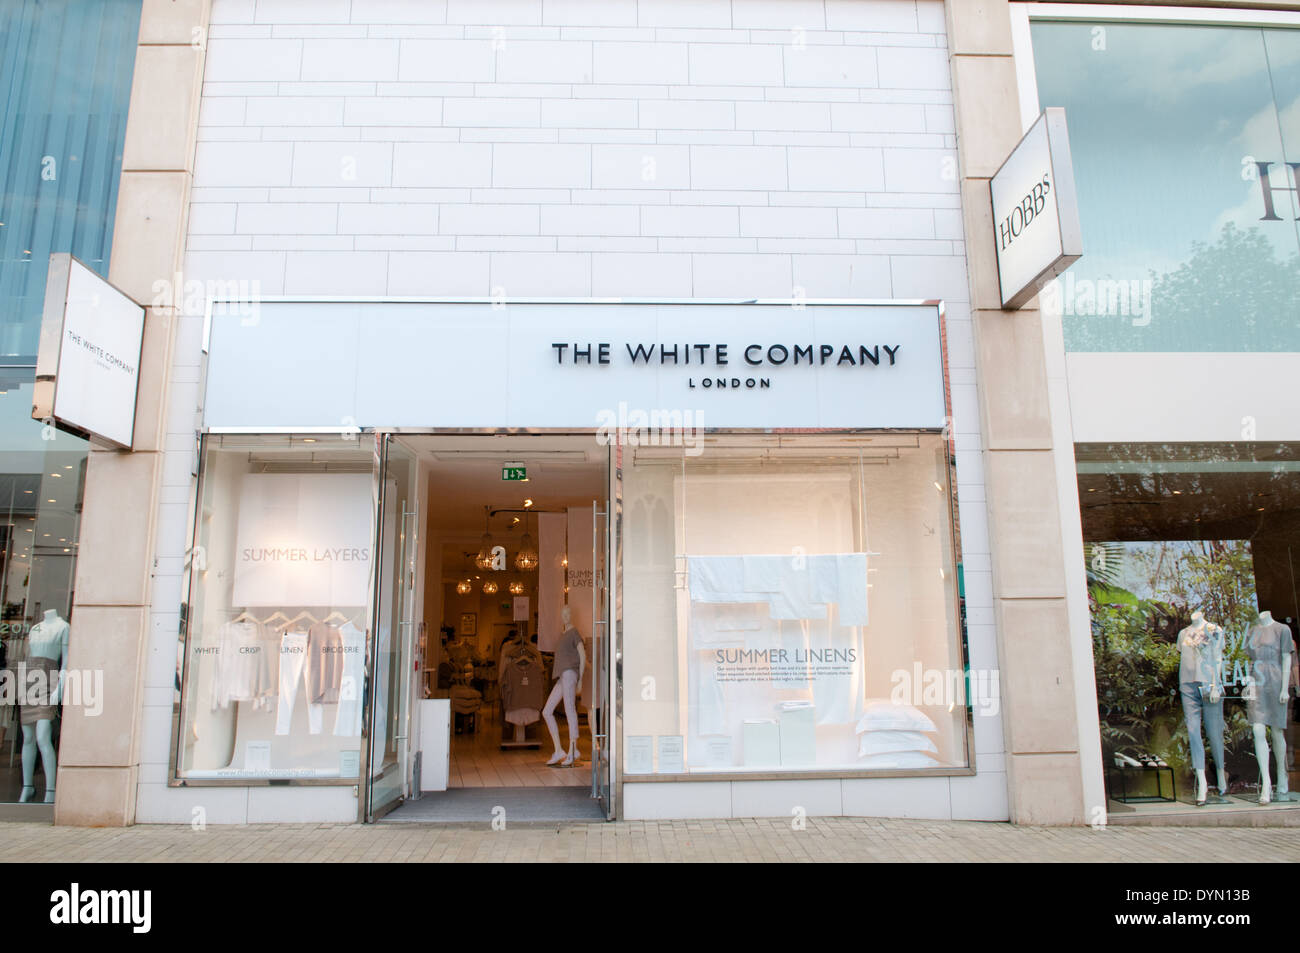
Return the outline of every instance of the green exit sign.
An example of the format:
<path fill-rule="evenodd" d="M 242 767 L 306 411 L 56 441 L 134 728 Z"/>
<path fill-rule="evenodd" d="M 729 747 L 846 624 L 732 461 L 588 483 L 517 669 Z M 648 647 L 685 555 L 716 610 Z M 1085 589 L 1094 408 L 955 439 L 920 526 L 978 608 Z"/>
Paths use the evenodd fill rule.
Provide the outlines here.
<path fill-rule="evenodd" d="M 522 466 L 504 466 L 501 472 L 501 479 L 504 481 L 527 481 L 526 467 Z"/>

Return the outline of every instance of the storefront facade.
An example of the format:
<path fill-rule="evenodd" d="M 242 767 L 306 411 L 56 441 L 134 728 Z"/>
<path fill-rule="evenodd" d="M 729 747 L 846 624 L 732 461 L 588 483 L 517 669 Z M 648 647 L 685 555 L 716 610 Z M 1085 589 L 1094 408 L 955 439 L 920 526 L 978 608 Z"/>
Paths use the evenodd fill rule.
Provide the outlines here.
<path fill-rule="evenodd" d="M 490 512 L 513 505 L 505 463 L 543 473 L 574 454 L 587 480 L 556 509 L 591 511 L 586 625 L 597 681 L 584 702 L 601 807 L 613 817 L 866 815 L 1103 824 L 1129 807 L 1114 795 L 1120 705 L 1113 697 L 1133 642 L 1160 672 L 1192 601 L 1242 641 L 1249 609 L 1295 618 L 1285 522 L 1247 525 L 1288 493 L 1292 412 L 1278 379 L 1289 349 L 1286 313 L 1296 240 L 1289 104 L 1259 91 L 1293 89 L 1294 14 L 1000 3 L 971 8 L 934 2 L 642 3 L 311 4 L 219 1 L 178 10 L 158 29 L 195 77 L 175 97 L 180 130 L 149 196 L 124 219 L 140 226 L 118 283 L 161 320 L 134 453 L 91 452 L 87 491 L 153 515 L 137 528 L 87 504 L 78 607 L 101 621 L 99 647 L 120 668 L 107 719 L 67 716 L 57 815 L 61 823 L 349 821 L 438 796 L 419 776 L 431 749 L 416 713 L 448 614 L 508 626 L 503 599 L 455 603 L 465 530 L 430 521 L 459 490 L 454 466 L 477 454 L 503 472 L 482 501 Z M 1001 310 L 987 181 L 1045 106 L 1066 108 L 1075 158 L 1085 257 L 1024 309 Z M 249 627 L 307 616 L 363 635 L 362 697 L 331 699 L 288 714 L 210 667 L 219 628 L 247 613 Z M 1153 107 L 1121 98 L 1184 74 L 1199 42 L 1233 52 L 1231 95 L 1209 78 L 1215 110 L 1170 94 L 1161 140 L 1188 146 L 1190 177 L 1236 176 L 1221 194 L 1166 174 L 1170 156 L 1151 145 L 1131 177 L 1115 160 Z M 776 609 L 707 577 L 776 556 L 865 567 L 869 592 Z M 313 552 L 367 553 L 331 569 L 325 589 L 237 566 L 239 553 Z M 1213 321 L 1197 305 L 1216 256 L 1250 261 L 1251 285 L 1226 291 Z M 1199 158 L 1210 117 L 1254 123 L 1210 161 Z M 1227 746 L 1247 796 L 1254 733 L 1245 711 Z M 1144 590 L 1131 578 L 1156 547 L 1200 582 L 1156 574 Z M 301 545 L 273 541 L 275 499 L 293 499 Z M 1181 710 L 1172 708 L 1140 751 L 1169 757 Z M 1142 600 L 1164 612 L 1156 638 L 1124 613 Z M 1228 386 L 1175 388 L 1181 374 L 1242 382 L 1239 401 Z M 86 553 L 87 531 L 118 540 Z M 340 516 L 318 540 L 306 526 Z"/>
<path fill-rule="evenodd" d="M 52 252 L 70 252 L 99 275 L 108 275 L 141 4 L 136 1 L 97 3 L 84 10 L 72 3 L 6 4 L 0 10 L 0 82 L 4 105 L 0 144 L 0 355 L 0 536 L 0 635 L 5 675 L 0 735 L 0 810 L 22 819 L 51 818 L 54 810 L 60 741 L 58 713 L 48 705 L 50 673 L 67 670 L 76 570 L 88 453 L 86 441 L 31 417 L 47 263 Z M 103 700 L 103 675 L 74 676 L 76 697 L 64 696 L 65 706 L 95 709 Z"/>
<path fill-rule="evenodd" d="M 1013 16 L 1023 116 L 1056 105 L 1068 111 L 1087 257 L 1038 297 L 1046 315 L 1062 331 L 1078 494 L 1108 798 L 1111 820 L 1185 812 L 1287 810 L 1294 757 L 1292 645 L 1300 613 L 1293 573 L 1296 415 L 1283 370 L 1296 350 L 1298 239 L 1295 180 L 1300 132 L 1295 95 L 1300 85 L 1300 16 L 1280 11 L 1183 11 L 1027 3 Z"/>

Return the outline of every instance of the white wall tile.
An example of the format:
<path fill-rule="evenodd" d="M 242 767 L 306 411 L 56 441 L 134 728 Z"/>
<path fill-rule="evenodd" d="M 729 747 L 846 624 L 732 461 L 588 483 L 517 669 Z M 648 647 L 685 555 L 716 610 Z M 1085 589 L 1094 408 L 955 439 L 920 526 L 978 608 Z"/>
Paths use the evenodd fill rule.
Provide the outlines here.
<path fill-rule="evenodd" d="M 632 206 L 575 206 L 567 205 L 543 206 L 540 210 L 540 232 L 545 235 L 584 236 L 631 236 L 639 234 L 639 210 Z"/>
<path fill-rule="evenodd" d="M 730 782 L 630 783 L 624 785 L 624 816 L 630 820 L 655 819 L 721 818 L 731 817 L 731 787 Z"/>
<path fill-rule="evenodd" d="M 204 74 L 206 83 L 223 82 L 290 81 L 299 79 L 302 56 L 302 40 L 241 39 L 211 40 L 205 58 Z"/>
<path fill-rule="evenodd" d="M 892 192 L 928 193 L 933 192 L 959 192 L 956 154 L 945 149 L 915 149 L 885 148 L 883 152 L 885 188 Z"/>
<path fill-rule="evenodd" d="M 388 81 L 398 79 L 399 41 L 390 39 L 311 39 L 303 41 L 302 80 L 309 82 L 332 81 Z"/>
<path fill-rule="evenodd" d="M 473 204 L 447 204 L 440 208 L 440 229 L 442 234 L 459 235 L 503 236 L 508 235 L 538 235 L 540 228 L 540 212 L 538 207 L 529 205 L 494 205 L 477 203 Z"/>
<path fill-rule="evenodd" d="M 790 86 L 872 88 L 877 85 L 877 70 L 876 51 L 870 48 L 849 47 L 808 46 L 804 48 L 784 47 L 785 81 Z"/>
<path fill-rule="evenodd" d="M 388 143 L 348 142 L 298 142 L 294 147 L 292 185 L 312 187 L 330 186 L 339 187 L 380 187 L 392 184 L 393 146 Z"/>
<path fill-rule="evenodd" d="M 439 208 L 435 205 L 401 204 L 352 204 L 338 207 L 338 233 L 352 235 L 430 235 L 439 233 Z"/>
<path fill-rule="evenodd" d="M 493 147 L 492 170 L 492 186 L 499 188 L 588 188 L 591 184 L 591 147 L 583 145 L 548 145 L 498 144 Z"/>
<path fill-rule="evenodd" d="M 918 778 L 846 779 L 841 782 L 845 814 L 851 816 L 947 819 L 951 814 L 948 778 L 944 777 Z"/>
<path fill-rule="evenodd" d="M 449 23 L 480 24 L 493 26 L 516 25 L 537 25 L 542 23 L 542 0 L 447 0 L 446 16 Z"/>
<path fill-rule="evenodd" d="M 831 121 L 830 128 L 836 131 L 897 132 L 927 132 L 927 107 L 917 104 L 853 103 L 835 103 L 830 105 Z"/>
<path fill-rule="evenodd" d="M 838 214 L 840 235 L 844 237 L 866 238 L 927 239 L 934 237 L 933 212 L 929 209 L 864 208 L 860 209 L 840 209 Z"/>
<path fill-rule="evenodd" d="M 489 255 L 485 253 L 441 252 L 391 252 L 389 257 L 387 294 L 401 296 L 476 296 L 489 294 Z"/>
<path fill-rule="evenodd" d="M 734 128 L 736 103 L 715 101 L 684 101 L 649 99 L 642 99 L 637 104 L 639 111 L 639 123 L 642 127 L 658 129 L 702 129 L 713 130 Z"/>
<path fill-rule="evenodd" d="M 829 130 L 831 126 L 831 105 L 824 103 L 790 102 L 743 102 L 735 104 L 736 128 L 741 129 L 790 131 L 795 130 Z"/>
<path fill-rule="evenodd" d="M 879 71 L 879 86 L 883 88 L 922 89 L 951 89 L 951 82 L 947 52 L 939 49 L 881 48 L 876 51 Z"/>
<path fill-rule="evenodd" d="M 236 230 L 242 234 L 251 235 L 290 235 L 335 234 L 338 215 L 338 206 L 324 203 L 298 203 L 283 202 L 265 204 L 243 203 L 238 208 Z"/>
<path fill-rule="evenodd" d="M 780 86 L 785 81 L 781 47 L 773 46 L 747 46 L 735 44 L 692 44 L 689 50 L 690 82 L 695 85 L 744 86 Z"/>
<path fill-rule="evenodd" d="M 826 28 L 832 30 L 879 32 L 911 32 L 917 29 L 916 5 L 908 0 L 825 0 Z"/>
<path fill-rule="evenodd" d="M 895 295 L 902 298 L 941 298 L 962 302 L 970 300 L 964 259 L 954 256 L 945 257 L 916 255 L 916 256 L 891 256 L 891 273 Z"/>
<path fill-rule="evenodd" d="M 189 220 L 189 235 L 227 235 L 235 232 L 235 213 L 236 207 L 232 202 L 222 204 L 195 204 L 191 206 Z"/>
<path fill-rule="evenodd" d="M 345 102 L 343 124 L 350 125 L 394 127 L 439 125 L 443 123 L 442 110 L 442 100 L 434 97 L 412 97 L 377 96 L 373 97 L 348 97 Z"/>
<path fill-rule="evenodd" d="M 643 208 L 641 212 L 641 235 L 684 236 L 720 236 L 727 237 L 740 235 L 737 208 L 700 206 L 655 206 Z"/>
<path fill-rule="evenodd" d="M 493 288 L 502 288 L 506 296 L 563 296 L 567 295 L 586 296 L 591 294 L 591 256 L 583 253 L 496 253 L 491 256 L 490 281 Z"/>
<path fill-rule="evenodd" d="M 478 97 L 474 98 L 448 98 L 443 100 L 443 123 L 448 126 L 467 127 L 491 127 L 498 128 L 515 126 L 536 127 L 540 124 L 541 105 L 538 99 L 503 99 Z"/>
<path fill-rule="evenodd" d="M 351 0 L 315 0 L 307 5 L 299 0 L 257 0 L 255 22 L 279 24 L 290 23 L 322 24 L 337 23 L 349 23 Z"/>
<path fill-rule="evenodd" d="M 691 183 L 691 159 L 686 146 L 630 145 L 610 144 L 591 146 L 592 187 L 598 189 L 665 189 L 688 188 Z"/>
<path fill-rule="evenodd" d="M 293 146 L 289 143 L 233 142 L 200 142 L 196 148 L 194 183 L 196 187 L 217 187 L 248 186 L 252 187 L 287 186 L 291 182 Z"/>
<path fill-rule="evenodd" d="M 343 99 L 329 97 L 302 97 L 278 96 L 274 97 L 252 97 L 246 100 L 245 123 L 250 126 L 300 126 L 321 125 L 336 126 L 341 124 L 343 119 Z"/>
<path fill-rule="evenodd" d="M 384 295 L 387 282 L 387 253 L 378 252 L 303 251 L 286 253 L 285 294 L 342 295 Z"/>
<path fill-rule="evenodd" d="M 593 3 L 589 0 L 542 0 L 542 21 L 545 25 L 568 26 L 635 26 L 637 22 L 637 0 L 602 0 L 598 3 Z"/>
<path fill-rule="evenodd" d="M 883 169 L 880 150 L 865 148 L 859 149 L 828 147 L 790 147 L 789 152 L 789 187 L 793 189 L 822 190 L 877 191 L 884 187 Z"/>
<path fill-rule="evenodd" d="M 784 255 L 735 254 L 697 254 L 692 258 L 694 293 L 696 297 L 777 297 L 782 298 L 791 296 L 793 284 L 790 257 Z"/>
<path fill-rule="evenodd" d="M 638 123 L 637 101 L 622 99 L 596 100 L 546 99 L 541 101 L 541 125 L 545 127 L 589 128 L 619 128 L 636 127 Z"/>
<path fill-rule="evenodd" d="M 396 143 L 393 147 L 393 185 L 406 188 L 478 187 L 491 185 L 491 146 L 484 144 L 450 143 Z"/>
<path fill-rule="evenodd" d="M 673 254 L 601 253 L 592 254 L 592 295 L 598 297 L 610 296 L 617 297 L 688 297 L 692 294 L 691 273 L 691 256 L 687 254 Z"/>
<path fill-rule="evenodd" d="M 632 42 L 606 42 L 595 45 L 593 52 L 593 79 L 594 83 L 631 84 L 684 84 L 688 82 L 688 60 L 686 44 Z"/>
<path fill-rule="evenodd" d="M 888 257 L 881 256 L 841 255 L 816 255 L 798 254 L 793 256 L 793 286 L 804 289 L 805 297 L 893 298 Z"/>
<path fill-rule="evenodd" d="M 592 46 L 590 42 L 568 41 L 508 41 L 496 55 L 496 79 L 501 83 L 592 83 Z"/>
<path fill-rule="evenodd" d="M 358 23 L 384 25 L 407 24 L 435 25 L 446 23 L 448 16 L 448 0 L 362 0 L 351 4 L 351 23 Z"/>
<path fill-rule="evenodd" d="M 702 29 L 711 28 L 730 28 L 732 24 L 731 0 L 638 0 L 638 22 L 641 27 Z"/>
<path fill-rule="evenodd" d="M 786 149 L 778 147 L 756 147 L 692 146 L 690 150 L 691 164 L 691 187 L 707 189 L 785 189 L 788 184 L 786 164 Z"/>
<path fill-rule="evenodd" d="M 792 820 L 796 817 L 841 816 L 843 812 L 841 782 L 837 779 L 811 779 L 807 780 L 755 781 L 737 781 L 732 783 L 732 816 L 737 818 L 750 817 L 774 817 Z"/>
<path fill-rule="evenodd" d="M 740 235 L 768 238 L 816 238 L 835 237 L 837 232 L 836 210 L 828 208 L 811 208 L 779 207 L 753 208 L 740 208 Z"/>
<path fill-rule="evenodd" d="M 490 40 L 429 40 L 411 39 L 400 41 L 400 61 L 398 65 L 398 78 L 405 82 L 449 82 L 468 83 L 493 81 L 496 73 L 496 57 Z"/>

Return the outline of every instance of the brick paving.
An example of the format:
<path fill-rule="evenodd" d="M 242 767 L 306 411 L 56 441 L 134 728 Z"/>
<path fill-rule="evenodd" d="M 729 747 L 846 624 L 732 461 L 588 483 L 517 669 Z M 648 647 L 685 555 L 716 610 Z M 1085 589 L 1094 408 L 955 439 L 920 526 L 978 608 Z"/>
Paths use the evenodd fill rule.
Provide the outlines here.
<path fill-rule="evenodd" d="M 1253 862 L 1300 862 L 1300 828 L 1035 828 L 989 823 L 809 817 L 804 830 L 793 830 L 789 820 L 628 821 L 603 824 L 564 823 L 493 831 L 486 826 L 348 825 L 264 825 L 207 827 L 141 825 L 123 829 L 84 829 L 25 823 L 0 823 L 0 863 L 28 862 L 35 856 L 66 862 L 349 862 L 728 862 L 980 862 L 1202 862 L 1211 857 L 1250 857 Z"/>

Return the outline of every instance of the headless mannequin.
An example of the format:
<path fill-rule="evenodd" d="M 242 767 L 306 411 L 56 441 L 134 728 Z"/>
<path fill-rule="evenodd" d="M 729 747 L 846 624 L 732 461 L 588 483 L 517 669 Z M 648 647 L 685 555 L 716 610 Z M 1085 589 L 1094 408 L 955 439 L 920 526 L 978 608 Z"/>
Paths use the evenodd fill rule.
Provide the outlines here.
<path fill-rule="evenodd" d="M 1209 738 L 1217 772 L 1218 791 L 1220 796 L 1227 793 L 1227 780 L 1223 760 L 1224 722 L 1222 712 L 1221 674 L 1222 628 L 1206 620 L 1199 610 L 1192 614 L 1192 624 L 1179 632 L 1177 646 L 1180 652 L 1180 688 L 1197 783 L 1196 804 L 1201 807 L 1207 802 L 1208 790 L 1204 757 L 1204 744 L 1201 737 L 1202 723 Z"/>
<path fill-rule="evenodd" d="M 20 802 L 30 802 L 34 796 L 34 775 L 36 759 L 39 751 L 45 778 L 45 803 L 54 803 L 57 771 L 56 753 L 53 742 L 53 718 L 42 717 L 33 724 L 22 724 L 23 743 L 22 754 L 23 787 L 19 798 Z M 56 610 L 46 610 L 42 621 L 32 628 L 28 642 L 28 660 L 44 659 L 54 663 L 46 667 L 46 671 L 57 670 L 58 676 L 49 690 L 49 706 L 57 710 L 60 703 L 60 692 L 63 684 L 70 628 L 67 622 L 60 618 Z"/>
<path fill-rule="evenodd" d="M 1292 639 L 1289 627 L 1275 621 L 1267 609 L 1259 615 L 1259 624 L 1251 629 L 1247 641 L 1247 650 L 1252 660 L 1252 675 L 1258 703 L 1248 706 L 1248 714 L 1252 723 L 1256 756 L 1260 771 L 1260 805 L 1267 805 L 1271 800 L 1288 801 L 1295 799 L 1289 791 L 1286 761 L 1285 717 L 1291 671 L 1291 657 Z M 1277 768 L 1277 789 L 1275 798 L 1270 778 L 1269 749 L 1266 728 L 1272 727 L 1273 752 Z"/>
<path fill-rule="evenodd" d="M 552 690 L 543 710 L 543 715 L 553 742 L 554 751 L 547 765 L 573 766 L 578 757 L 578 728 L 576 705 L 576 688 L 585 673 L 585 650 L 579 641 L 576 671 L 570 668 L 555 671 L 556 683 Z M 562 746 L 554 711 L 562 699 L 565 706 L 565 715 L 569 730 L 569 747 L 567 753 Z M 570 637 L 568 632 L 573 631 L 570 608 L 566 605 L 562 608 L 561 615 L 565 630 L 562 641 Z M 561 654 L 556 652 L 557 670 L 561 664 Z"/>

